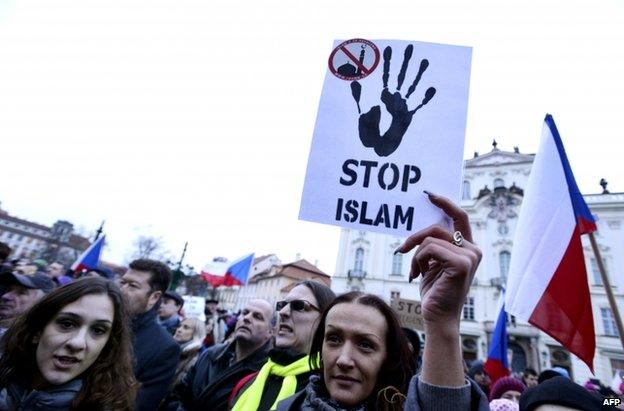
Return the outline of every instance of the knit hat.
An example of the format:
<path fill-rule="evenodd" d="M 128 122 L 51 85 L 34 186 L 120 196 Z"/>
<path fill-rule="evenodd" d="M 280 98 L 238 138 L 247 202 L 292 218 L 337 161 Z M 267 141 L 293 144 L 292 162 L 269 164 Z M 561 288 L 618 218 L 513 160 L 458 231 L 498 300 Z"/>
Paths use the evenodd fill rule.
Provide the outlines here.
<path fill-rule="evenodd" d="M 534 411 L 538 406 L 546 404 L 567 406 L 576 409 L 581 409 L 587 411 L 595 411 L 604 410 L 601 399 L 593 395 L 581 386 L 575 383 L 568 378 L 562 376 L 558 376 L 547 380 L 535 387 L 526 390 L 520 399 L 520 408 L 524 411 Z"/>
<path fill-rule="evenodd" d="M 516 391 L 522 393 L 526 390 L 526 386 L 519 380 L 515 378 L 511 377 L 504 377 L 497 380 L 493 385 L 490 392 L 490 401 L 496 399 L 500 398 L 505 392 L 510 391 Z"/>
<path fill-rule="evenodd" d="M 538 384 L 540 384 L 547 380 L 552 378 L 561 376 L 561 374 L 551 369 L 548 369 L 541 372 L 538 377 Z"/>
<path fill-rule="evenodd" d="M 516 402 L 506 399 L 495 399 L 489 403 L 491 411 L 519 411 L 519 406 Z"/>

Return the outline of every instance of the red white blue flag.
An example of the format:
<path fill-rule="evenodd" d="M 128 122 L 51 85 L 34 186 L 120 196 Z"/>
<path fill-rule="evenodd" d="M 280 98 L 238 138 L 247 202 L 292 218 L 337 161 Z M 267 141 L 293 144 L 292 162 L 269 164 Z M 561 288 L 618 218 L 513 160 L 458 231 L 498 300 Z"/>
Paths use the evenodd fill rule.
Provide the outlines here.
<path fill-rule="evenodd" d="M 539 151 L 536 155 L 518 220 L 510 266 L 506 300 L 507 311 L 539 328 L 559 342 L 588 365 L 592 372 L 595 347 L 594 323 L 586 269 L 580 235 L 596 231 L 596 224 L 577 186 L 559 134 L 552 116 L 546 115 Z"/>
<path fill-rule="evenodd" d="M 220 274 L 204 271 L 200 274 L 204 280 L 211 284 L 214 289 L 220 286 L 240 286 L 246 284 L 253 260 L 254 254 L 252 253 L 237 260 L 228 267 L 223 274 Z"/>
<path fill-rule="evenodd" d="M 504 297 L 501 300 L 501 305 L 489 349 L 487 360 L 484 365 L 486 371 L 492 380 L 492 384 L 500 378 L 510 375 L 508 356 L 507 353 L 508 344 L 508 340 L 506 328 L 507 318 L 507 314 L 505 310 Z"/>
<path fill-rule="evenodd" d="M 99 264 L 102 251 L 105 240 L 105 235 L 102 235 L 88 247 L 76 261 L 72 264 L 71 269 L 74 273 L 79 272 L 86 271 L 97 268 Z"/>

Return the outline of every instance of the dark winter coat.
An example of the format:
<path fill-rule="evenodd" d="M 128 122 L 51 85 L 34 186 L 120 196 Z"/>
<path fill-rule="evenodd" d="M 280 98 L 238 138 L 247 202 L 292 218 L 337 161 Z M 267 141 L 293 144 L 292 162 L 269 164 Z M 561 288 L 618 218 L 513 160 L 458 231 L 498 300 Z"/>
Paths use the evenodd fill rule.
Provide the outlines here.
<path fill-rule="evenodd" d="M 257 372 L 266 361 L 271 344 L 268 342 L 243 360 L 234 363 L 235 353 L 235 342 L 212 346 L 200 355 L 196 363 L 183 379 L 181 384 L 177 385 L 174 390 L 175 396 L 181 401 L 178 410 L 205 410 L 218 411 L 227 409 L 229 395 L 237 382 L 242 378 L 250 373 Z"/>
<path fill-rule="evenodd" d="M 180 353 L 180 347 L 166 330 L 157 323 L 155 307 L 147 312 L 139 315 L 132 320 L 132 330 L 134 334 L 133 344 L 134 356 L 134 375 L 141 385 L 137 395 L 136 404 L 136 411 L 152 411 L 156 409 L 169 390 L 179 361 Z"/>
<path fill-rule="evenodd" d="M 25 385 L 17 383 L 13 383 L 4 388 L 0 392 L 0 411 L 18 410 L 39 411 L 43 411 L 66 410 L 70 408 L 72 402 L 82 386 L 82 380 L 75 379 L 59 386 L 54 386 L 47 390 L 29 390 Z"/>

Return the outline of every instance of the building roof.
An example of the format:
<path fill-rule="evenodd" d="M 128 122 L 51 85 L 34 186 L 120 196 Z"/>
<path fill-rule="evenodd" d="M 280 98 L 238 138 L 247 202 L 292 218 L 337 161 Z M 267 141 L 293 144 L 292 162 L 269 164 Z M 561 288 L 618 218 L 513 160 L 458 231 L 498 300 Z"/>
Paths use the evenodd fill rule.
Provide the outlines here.
<path fill-rule="evenodd" d="M 483 155 L 477 155 L 475 152 L 475 157 L 464 161 L 464 168 L 486 167 L 506 165 L 532 163 L 536 154 L 522 154 L 518 152 L 508 152 L 495 148 L 491 151 Z"/>
<path fill-rule="evenodd" d="M 253 276 L 248 282 L 253 283 L 266 279 L 280 277 L 285 277 L 294 280 L 297 282 L 309 279 L 320 281 L 328 285 L 331 283 L 331 277 L 327 274 L 323 272 L 305 259 L 302 259 L 294 262 L 279 266 L 274 270 L 266 270 Z"/>
<path fill-rule="evenodd" d="M 5 219 L 5 220 L 13 222 L 18 223 L 34 228 L 47 231 L 49 232 L 50 228 L 46 226 L 36 223 L 23 219 L 13 216 L 7 213 L 1 213 L 1 218 Z"/>
<path fill-rule="evenodd" d="M 253 261 L 252 265 L 255 265 L 271 257 L 274 254 L 268 254 L 263 256 L 257 257 L 254 258 Z"/>
<path fill-rule="evenodd" d="M 329 275 L 323 272 L 315 266 L 304 259 L 300 259 L 300 260 L 290 263 L 283 265 L 283 269 L 286 269 L 288 267 L 294 267 L 307 271 L 323 276 L 330 277 Z"/>

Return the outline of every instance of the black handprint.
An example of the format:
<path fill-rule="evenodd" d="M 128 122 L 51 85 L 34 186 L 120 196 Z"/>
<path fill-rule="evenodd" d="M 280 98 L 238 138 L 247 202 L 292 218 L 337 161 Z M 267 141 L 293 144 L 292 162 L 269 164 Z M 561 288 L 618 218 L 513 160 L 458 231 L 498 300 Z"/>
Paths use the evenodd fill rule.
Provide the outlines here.
<path fill-rule="evenodd" d="M 423 101 L 413 110 L 409 110 L 407 106 L 407 100 L 415 90 L 429 64 L 427 59 L 422 59 L 416 78 L 409 88 L 404 99 L 399 92 L 404 81 L 407 68 L 413 52 L 413 45 L 408 45 L 405 50 L 403 62 L 397 80 L 397 90 L 394 94 L 388 91 L 388 80 L 392 50 L 390 46 L 386 47 L 383 54 L 384 63 L 382 80 L 384 85 L 381 94 L 381 100 L 392 117 L 391 125 L 384 134 L 380 135 L 379 125 L 381 114 L 379 105 L 373 106 L 367 113 L 361 114 L 359 103 L 361 92 L 361 86 L 356 80 L 351 83 L 352 94 L 356 102 L 359 114 L 359 136 L 364 146 L 373 148 L 378 155 L 384 157 L 393 153 L 398 147 L 412 120 L 413 115 L 433 98 L 436 92 L 434 87 L 427 88 Z"/>

